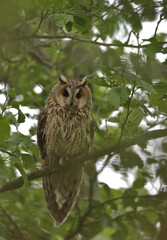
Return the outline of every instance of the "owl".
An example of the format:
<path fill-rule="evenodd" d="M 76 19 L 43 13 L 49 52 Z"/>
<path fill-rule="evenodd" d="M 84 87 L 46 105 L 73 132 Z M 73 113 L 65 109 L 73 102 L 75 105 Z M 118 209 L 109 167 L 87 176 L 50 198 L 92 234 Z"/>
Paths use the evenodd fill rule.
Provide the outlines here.
<path fill-rule="evenodd" d="M 52 89 L 48 97 L 48 102 L 44 111 L 40 114 L 37 129 L 37 142 L 42 160 L 42 167 L 49 166 L 61 166 L 60 171 L 43 176 L 43 187 L 45 198 L 49 212 L 55 221 L 55 226 L 60 226 L 68 217 L 72 209 L 75 204 L 80 191 L 80 187 L 82 182 L 84 170 L 84 162 L 78 161 L 74 161 L 76 157 L 89 151 L 93 141 L 94 129 L 93 121 L 90 112 L 92 101 L 92 96 L 85 77 L 82 81 L 67 80 L 64 76 L 59 76 L 59 81 Z"/>

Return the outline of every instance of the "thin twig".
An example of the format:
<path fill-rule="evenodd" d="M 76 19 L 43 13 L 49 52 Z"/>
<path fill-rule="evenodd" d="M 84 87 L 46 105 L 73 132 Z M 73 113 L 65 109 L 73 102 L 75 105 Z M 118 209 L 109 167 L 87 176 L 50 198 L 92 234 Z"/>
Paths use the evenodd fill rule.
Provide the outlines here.
<path fill-rule="evenodd" d="M 117 144 L 119 145 L 121 141 L 125 127 L 126 124 L 128 120 L 128 118 L 131 112 L 130 111 L 130 106 L 135 90 L 135 82 L 134 85 L 132 89 L 131 95 L 128 102 L 127 109 L 127 113 L 124 121 L 122 125 L 120 136 Z"/>
<path fill-rule="evenodd" d="M 161 20 L 162 22 L 165 18 L 162 13 L 160 16 L 159 22 L 158 20 L 155 30 L 153 38 L 154 37 L 155 38 L 158 30 L 159 24 L 160 26 Z"/>
<path fill-rule="evenodd" d="M 129 199 L 127 198 L 131 199 L 140 198 L 149 199 L 153 198 L 151 199 L 157 199 L 155 200 L 161 201 L 161 197 L 163 196 L 163 198 L 167 197 L 167 193 L 159 193 L 161 194 L 149 195 L 148 194 L 142 195 L 125 195 L 109 199 L 108 200 L 97 205 L 92 206 L 92 209 L 94 209 L 102 207 L 107 204 L 110 204 L 112 202 L 125 199 Z"/>
<path fill-rule="evenodd" d="M 37 28 L 34 33 L 36 35 L 38 32 L 40 28 L 43 21 L 47 15 L 49 11 L 50 10 L 46 10 L 46 12 L 43 11 L 45 11 L 45 7 L 44 7 L 41 14 L 40 21 Z"/>
<path fill-rule="evenodd" d="M 105 168 L 109 163 L 110 159 L 116 154 L 114 153 L 112 154 L 108 154 L 108 155 L 103 165 L 100 170 L 97 171 L 96 176 L 97 177 Z"/>

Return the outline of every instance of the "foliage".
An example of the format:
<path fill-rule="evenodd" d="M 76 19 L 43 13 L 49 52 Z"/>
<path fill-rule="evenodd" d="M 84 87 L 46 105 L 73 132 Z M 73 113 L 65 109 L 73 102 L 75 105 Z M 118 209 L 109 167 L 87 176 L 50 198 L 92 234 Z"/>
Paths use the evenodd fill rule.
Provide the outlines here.
<path fill-rule="evenodd" d="M 165 136 L 167 132 L 167 60 L 159 60 L 158 56 L 165 58 L 167 51 L 167 33 L 158 31 L 160 24 L 167 19 L 167 7 L 166 0 L 125 1 L 121 0 L 110 1 L 96 0 L 39 0 L 31 1 L 25 0 L 19 1 L 7 0 L 0 3 L 0 121 L 0 185 L 1 189 L 0 208 L 0 240 L 26 239 L 61 240 L 65 239 L 118 240 L 153 240 L 165 240 L 167 232 L 167 195 L 166 191 L 167 181 L 167 162 L 166 158 L 167 144 Z M 49 91 L 57 80 L 58 74 L 62 74 L 71 79 L 80 79 L 87 74 L 93 96 L 93 105 L 92 114 L 95 120 L 96 131 L 90 162 L 95 163 L 103 163 L 101 169 L 89 171 L 85 174 L 85 185 L 87 189 L 87 194 L 82 192 L 76 206 L 67 221 L 59 228 L 54 228 L 52 220 L 47 210 L 43 195 L 41 180 L 36 178 L 32 183 L 26 175 L 35 169 L 40 168 L 41 162 L 35 140 L 37 119 L 40 111 L 44 108 Z M 127 184 L 126 188 L 113 189 L 108 185 L 112 180 L 112 174 L 108 178 L 108 184 L 101 182 L 97 183 L 96 177 L 108 167 L 121 175 Z M 5 191 L 2 187 L 20 175 L 23 177 L 24 186 L 15 190 Z M 147 39 L 143 39 L 142 32 L 147 21 L 151 23 L 152 32 Z M 128 185 L 128 173 L 133 171 L 134 181 Z M 152 184 L 152 191 L 147 188 Z"/>

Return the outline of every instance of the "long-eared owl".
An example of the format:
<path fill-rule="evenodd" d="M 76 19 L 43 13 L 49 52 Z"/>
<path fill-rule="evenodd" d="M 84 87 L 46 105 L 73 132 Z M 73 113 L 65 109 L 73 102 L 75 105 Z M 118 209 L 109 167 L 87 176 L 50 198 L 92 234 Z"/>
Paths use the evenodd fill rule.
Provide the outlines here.
<path fill-rule="evenodd" d="M 48 98 L 48 104 L 44 111 L 40 114 L 37 129 L 37 141 L 42 161 L 42 167 L 49 166 L 57 166 L 61 165 L 60 171 L 43 176 L 43 187 L 45 198 L 49 211 L 55 222 L 55 226 L 61 225 L 68 217 L 78 197 L 83 177 L 84 169 L 84 164 L 80 161 L 72 161 L 75 157 L 88 152 L 92 144 L 94 132 L 93 120 L 90 114 L 90 110 L 92 103 L 92 96 L 85 77 L 82 81 L 67 80 L 64 76 L 59 76 L 59 81 L 52 89 Z"/>

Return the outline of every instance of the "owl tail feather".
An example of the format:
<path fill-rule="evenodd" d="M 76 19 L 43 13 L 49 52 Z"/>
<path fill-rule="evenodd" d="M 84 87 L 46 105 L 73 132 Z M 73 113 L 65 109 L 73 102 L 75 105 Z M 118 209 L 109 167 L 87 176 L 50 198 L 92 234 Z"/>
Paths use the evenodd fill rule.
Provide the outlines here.
<path fill-rule="evenodd" d="M 80 191 L 80 187 L 82 182 L 83 177 L 84 169 L 83 165 L 79 164 L 71 164 L 73 165 L 63 167 L 57 174 L 57 172 L 47 175 L 43 177 L 43 186 L 46 203 L 50 213 L 54 220 L 55 220 L 54 225 L 56 227 L 60 226 L 68 217 L 71 211 L 75 204 Z"/>

